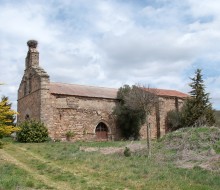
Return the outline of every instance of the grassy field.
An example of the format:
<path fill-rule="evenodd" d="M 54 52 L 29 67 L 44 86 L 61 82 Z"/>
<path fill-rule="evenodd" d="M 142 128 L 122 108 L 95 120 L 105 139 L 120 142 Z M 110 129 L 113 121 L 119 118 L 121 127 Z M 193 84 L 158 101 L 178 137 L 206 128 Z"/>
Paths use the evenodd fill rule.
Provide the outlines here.
<path fill-rule="evenodd" d="M 90 190 L 97 190 L 101 189 L 112 190 L 161 190 L 216 190 L 220 189 L 220 171 L 210 171 L 202 169 L 201 167 L 195 166 L 191 169 L 177 168 L 172 158 L 178 152 L 174 149 L 165 150 L 165 145 L 171 137 L 169 137 L 164 141 L 162 138 L 161 142 L 155 142 L 153 155 L 151 159 L 147 159 L 143 152 L 136 153 L 129 157 L 125 157 L 122 153 L 104 155 L 98 151 L 88 152 L 82 151 L 80 147 L 96 147 L 100 148 L 115 147 L 126 147 L 131 142 L 85 142 L 69 143 L 53 142 L 34 144 L 26 144 L 11 142 L 6 139 L 7 143 L 0 151 L 0 190 L 20 190 L 43 189 L 77 190 L 77 189 Z M 169 159 L 163 159 L 163 153 L 165 157 L 170 154 Z M 158 152 L 161 152 L 158 158 Z M 138 142 L 143 144 L 144 142 Z"/>

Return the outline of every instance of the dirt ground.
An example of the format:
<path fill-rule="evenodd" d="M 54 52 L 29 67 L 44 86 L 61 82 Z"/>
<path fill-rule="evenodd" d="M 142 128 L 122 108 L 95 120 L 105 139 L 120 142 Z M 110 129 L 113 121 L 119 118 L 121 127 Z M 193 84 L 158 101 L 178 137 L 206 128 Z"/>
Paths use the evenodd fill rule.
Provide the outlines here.
<path fill-rule="evenodd" d="M 213 149 L 205 152 L 202 152 L 198 153 L 194 151 L 188 150 L 183 150 L 178 152 L 173 160 L 173 161 L 177 167 L 183 168 L 187 168 L 200 167 L 207 170 L 216 171 L 220 171 L 220 154 L 216 154 L 214 150 Z M 138 153 L 143 153 L 147 148 L 146 144 L 136 143 L 137 142 L 132 142 L 126 146 L 122 147 L 107 147 L 103 148 L 95 147 L 80 147 L 81 152 L 82 151 L 89 152 L 99 152 L 105 155 L 112 154 L 116 154 L 123 155 L 123 153 L 125 149 L 125 147 L 128 147 L 133 154 Z M 162 157 L 163 161 L 165 161 L 163 155 L 159 154 L 154 155 L 157 159 L 161 159 Z"/>
<path fill-rule="evenodd" d="M 119 154 L 123 154 L 123 153 L 125 149 L 125 147 L 128 147 L 132 153 L 135 153 L 140 151 L 144 149 L 146 149 L 146 145 L 140 143 L 136 143 L 132 142 L 126 146 L 122 147 L 107 147 L 103 148 L 95 147 L 80 147 L 80 149 L 81 151 L 90 152 L 98 151 L 99 152 L 106 155 L 111 154 L 115 154 L 115 153 Z"/>

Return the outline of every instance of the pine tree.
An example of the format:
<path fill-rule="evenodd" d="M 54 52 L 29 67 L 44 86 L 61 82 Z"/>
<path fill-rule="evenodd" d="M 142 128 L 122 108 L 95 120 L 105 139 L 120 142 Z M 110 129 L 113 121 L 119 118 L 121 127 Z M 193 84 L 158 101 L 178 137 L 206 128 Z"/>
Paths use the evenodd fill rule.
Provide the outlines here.
<path fill-rule="evenodd" d="M 191 78 L 192 82 L 188 85 L 193 89 L 189 92 L 191 96 L 191 97 L 186 100 L 185 105 L 184 105 L 182 110 L 183 124 L 185 126 L 202 125 L 206 125 L 210 126 L 214 124 L 215 122 L 214 114 L 214 110 L 212 109 L 212 105 L 210 102 L 209 95 L 210 94 L 205 92 L 205 87 L 204 82 L 202 78 L 201 69 L 197 69 L 195 72 L 195 77 Z"/>

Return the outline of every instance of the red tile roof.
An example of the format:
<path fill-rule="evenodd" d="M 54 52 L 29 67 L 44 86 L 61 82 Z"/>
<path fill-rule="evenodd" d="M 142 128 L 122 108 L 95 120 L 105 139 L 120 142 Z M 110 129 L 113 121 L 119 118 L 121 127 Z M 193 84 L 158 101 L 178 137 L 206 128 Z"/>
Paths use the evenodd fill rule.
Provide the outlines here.
<path fill-rule="evenodd" d="M 112 99 L 116 99 L 118 89 L 112 88 L 99 87 L 91 86 L 79 85 L 75 84 L 55 83 L 50 83 L 50 93 L 52 94 L 69 95 L 86 97 L 103 98 Z M 157 93 L 157 95 L 161 96 L 172 97 L 187 98 L 188 96 L 187 94 L 174 90 L 158 89 L 150 88 L 150 91 Z M 146 90 L 148 90 L 147 87 Z"/>
<path fill-rule="evenodd" d="M 162 89 L 150 88 L 150 91 L 155 93 L 160 96 L 175 97 L 181 98 L 185 98 L 189 97 L 189 95 L 185 93 L 179 92 L 181 91 L 172 90 Z M 147 87 L 146 90 L 148 90 Z"/>

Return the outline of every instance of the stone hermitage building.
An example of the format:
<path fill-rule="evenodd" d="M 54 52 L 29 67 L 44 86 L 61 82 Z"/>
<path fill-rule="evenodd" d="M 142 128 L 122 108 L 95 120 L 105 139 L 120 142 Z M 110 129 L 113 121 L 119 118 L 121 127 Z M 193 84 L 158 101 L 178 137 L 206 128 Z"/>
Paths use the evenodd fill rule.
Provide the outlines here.
<path fill-rule="evenodd" d="M 25 120 L 30 119 L 41 121 L 47 126 L 51 139 L 58 139 L 63 141 L 67 140 L 68 134 L 72 141 L 79 140 L 117 140 L 121 138 L 120 131 L 117 127 L 115 118 L 112 113 L 115 106 L 118 101 L 116 97 L 118 89 L 79 85 L 75 84 L 67 84 L 50 82 L 49 75 L 39 65 L 39 53 L 37 49 L 38 42 L 34 40 L 29 40 L 27 44 L 29 48 L 25 62 L 25 68 L 23 77 L 18 90 L 18 124 Z M 178 110 L 181 106 L 184 100 L 189 95 L 173 90 L 156 89 L 160 100 L 160 108 L 155 109 L 149 117 L 149 121 L 151 128 L 151 137 L 154 138 L 164 135 L 166 131 L 166 120 L 167 112 L 174 109 Z M 146 126 L 142 126 L 140 133 L 143 139 L 147 137 L 147 130 Z"/>

